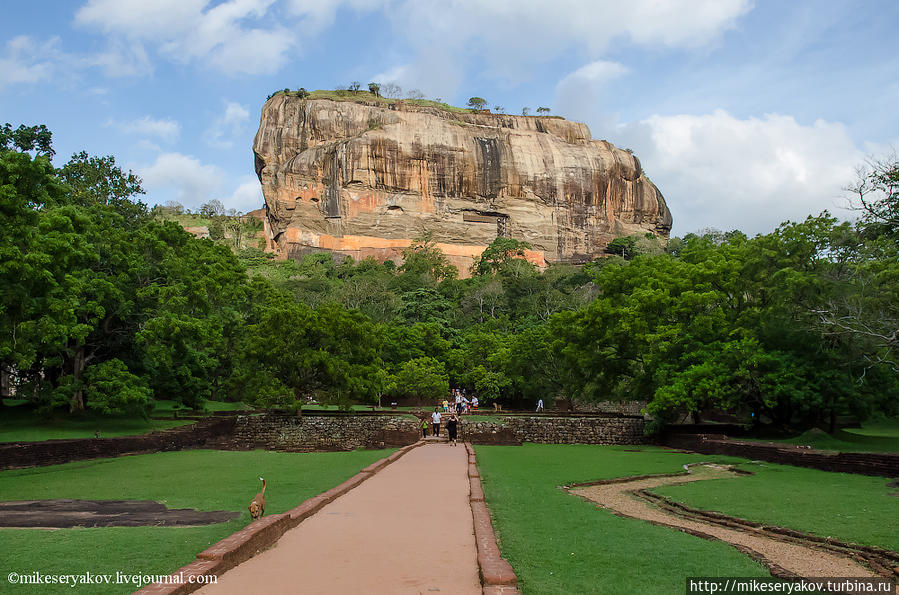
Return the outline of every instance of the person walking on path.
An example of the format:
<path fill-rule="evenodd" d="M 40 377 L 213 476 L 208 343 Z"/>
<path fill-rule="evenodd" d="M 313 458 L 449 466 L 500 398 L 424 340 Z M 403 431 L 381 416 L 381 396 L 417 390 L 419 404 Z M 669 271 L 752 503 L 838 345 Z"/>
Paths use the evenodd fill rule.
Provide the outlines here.
<path fill-rule="evenodd" d="M 428 424 L 427 418 L 426 417 L 422 419 L 422 428 L 423 438 L 427 438 L 427 434 Z"/>
<path fill-rule="evenodd" d="M 431 415 L 432 421 L 432 435 L 438 437 L 439 437 L 440 424 L 441 420 L 441 415 L 437 407 L 435 407 L 434 411 Z"/>
<path fill-rule="evenodd" d="M 447 422 L 446 426 L 448 438 L 454 446 L 456 445 L 458 418 L 454 413 Z"/>
<path fill-rule="evenodd" d="M 544 404 L 542 398 L 538 400 L 537 405 L 536 412 L 542 412 L 544 409 Z"/>

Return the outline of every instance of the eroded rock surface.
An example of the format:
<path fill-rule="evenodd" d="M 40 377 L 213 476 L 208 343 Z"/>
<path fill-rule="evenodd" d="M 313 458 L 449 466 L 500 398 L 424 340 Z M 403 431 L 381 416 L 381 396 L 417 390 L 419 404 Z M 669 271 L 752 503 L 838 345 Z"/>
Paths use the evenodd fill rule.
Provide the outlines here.
<path fill-rule="evenodd" d="M 527 241 L 534 247 L 527 257 L 540 266 L 547 261 L 584 262 L 602 254 L 609 241 L 621 235 L 653 233 L 667 238 L 672 219 L 661 193 L 642 171 L 638 158 L 606 141 L 593 141 L 588 126 L 558 118 L 458 112 L 400 102 L 389 105 L 347 101 L 307 100 L 279 93 L 265 103 L 254 145 L 256 165 L 267 207 L 266 230 L 269 248 L 286 257 L 326 249 L 358 258 L 399 259 L 402 250 L 427 230 L 462 273 L 498 234 Z"/>

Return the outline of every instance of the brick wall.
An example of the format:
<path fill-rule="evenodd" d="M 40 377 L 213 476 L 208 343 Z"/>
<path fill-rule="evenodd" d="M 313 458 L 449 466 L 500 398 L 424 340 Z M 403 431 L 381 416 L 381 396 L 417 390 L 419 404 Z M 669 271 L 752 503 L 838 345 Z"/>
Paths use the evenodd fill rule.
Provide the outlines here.
<path fill-rule="evenodd" d="M 304 415 L 300 417 L 274 414 L 253 416 L 237 416 L 233 433 L 221 447 L 240 449 L 262 448 L 272 450 L 290 451 L 351 450 L 358 448 L 377 448 L 387 446 L 403 446 L 416 442 L 420 436 L 420 423 L 411 416 L 366 416 L 360 415 L 318 416 Z"/>
<path fill-rule="evenodd" d="M 0 469 L 8 469 L 50 465 L 88 459 L 111 457 L 127 454 L 176 450 L 203 447 L 231 432 L 234 422 L 234 418 L 211 418 L 189 425 L 143 435 L 102 438 L 51 440 L 40 442 L 17 442 L 0 444 Z"/>
<path fill-rule="evenodd" d="M 664 442 L 667 446 L 707 454 L 729 455 L 781 464 L 812 468 L 829 471 L 889 477 L 899 477 L 899 454 L 877 453 L 838 453 L 801 448 L 793 446 L 758 443 L 728 439 L 726 435 L 712 434 L 670 434 L 665 436 Z"/>
<path fill-rule="evenodd" d="M 510 416 L 501 423 L 466 421 L 463 417 L 460 429 L 460 438 L 478 444 L 504 444 L 528 442 L 552 444 L 638 444 L 644 442 L 644 420 L 641 416 L 551 417 L 529 416 Z"/>

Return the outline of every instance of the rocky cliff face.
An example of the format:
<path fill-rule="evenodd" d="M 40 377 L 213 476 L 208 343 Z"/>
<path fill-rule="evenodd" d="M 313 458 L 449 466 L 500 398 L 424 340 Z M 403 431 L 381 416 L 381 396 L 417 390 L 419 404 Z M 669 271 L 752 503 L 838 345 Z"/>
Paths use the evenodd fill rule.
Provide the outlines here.
<path fill-rule="evenodd" d="M 399 102 L 390 105 L 328 100 L 305 100 L 279 93 L 265 103 L 254 145 L 256 167 L 267 205 L 266 233 L 269 248 L 285 257 L 325 249 L 361 258 L 398 259 L 403 249 L 427 230 L 464 275 L 472 261 L 498 234 L 530 242 L 529 260 L 541 266 L 545 261 L 584 262 L 602 254 L 605 246 L 617 236 L 649 232 L 666 237 L 673 221 L 661 193 L 644 175 L 637 157 L 604 141 L 593 141 L 586 125 L 557 118 L 463 113 Z"/>

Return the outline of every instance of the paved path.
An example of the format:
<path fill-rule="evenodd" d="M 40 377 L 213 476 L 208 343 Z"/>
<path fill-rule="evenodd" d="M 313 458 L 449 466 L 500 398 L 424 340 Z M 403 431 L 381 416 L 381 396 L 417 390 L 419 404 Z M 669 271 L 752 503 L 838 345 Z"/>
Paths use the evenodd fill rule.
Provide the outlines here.
<path fill-rule="evenodd" d="M 198 593 L 225 594 L 267 593 L 337 594 L 342 593 L 438 593 L 460 595 L 481 593 L 467 475 L 467 453 L 462 445 L 431 444 L 414 449 L 282 536 L 275 546 L 220 576 L 217 585 L 205 587 Z"/>

